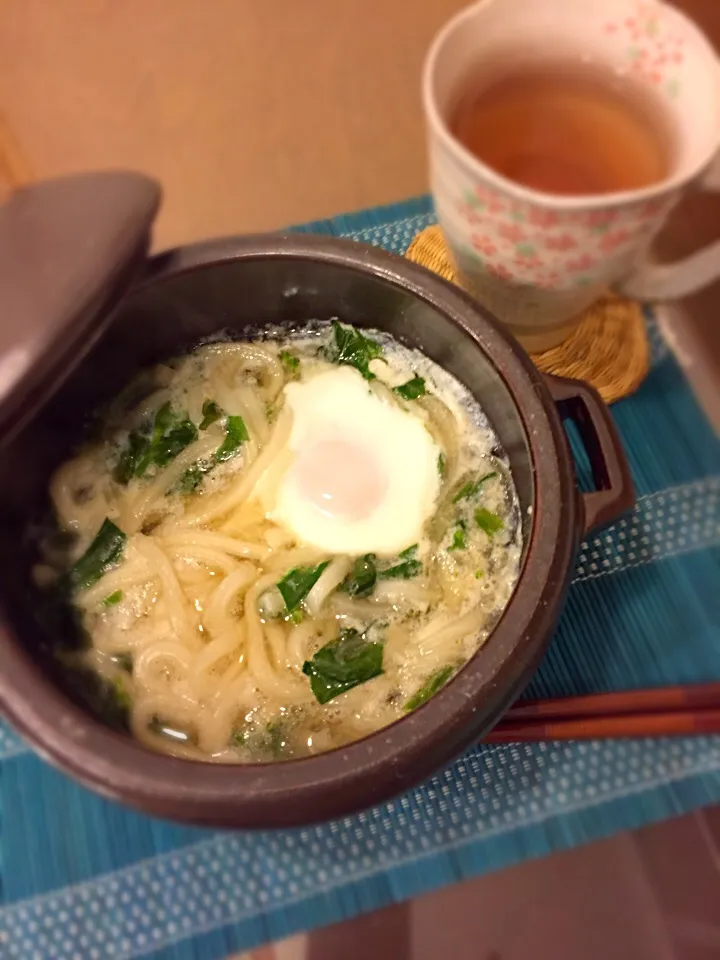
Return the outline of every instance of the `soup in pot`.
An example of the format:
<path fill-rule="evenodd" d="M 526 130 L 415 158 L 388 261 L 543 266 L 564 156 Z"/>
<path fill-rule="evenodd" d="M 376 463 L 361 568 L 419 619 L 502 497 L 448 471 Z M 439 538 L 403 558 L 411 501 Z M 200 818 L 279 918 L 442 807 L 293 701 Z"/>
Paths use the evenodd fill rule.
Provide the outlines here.
<path fill-rule="evenodd" d="M 359 739 L 419 708 L 447 683 L 487 639 L 509 599 L 518 578 L 521 550 L 519 507 L 506 459 L 481 408 L 463 385 L 423 355 L 382 334 L 332 322 L 251 342 L 215 341 L 141 374 L 98 419 L 93 439 L 55 472 L 50 491 L 59 530 L 48 541 L 35 577 L 68 596 L 86 637 L 84 648 L 62 656 L 66 668 L 95 677 L 138 739 L 152 749 L 177 756 L 219 762 L 255 762 L 304 757 Z"/>

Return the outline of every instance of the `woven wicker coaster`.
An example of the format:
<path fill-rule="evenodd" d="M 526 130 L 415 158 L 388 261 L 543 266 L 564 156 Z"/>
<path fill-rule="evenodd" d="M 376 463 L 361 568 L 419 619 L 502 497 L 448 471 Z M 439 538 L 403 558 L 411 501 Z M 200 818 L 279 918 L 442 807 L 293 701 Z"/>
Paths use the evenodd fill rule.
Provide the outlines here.
<path fill-rule="evenodd" d="M 643 314 L 638 302 L 608 296 L 588 309 L 579 325 L 569 337 L 557 347 L 532 355 L 533 362 L 541 371 L 588 381 L 594 385 L 606 402 L 612 402 L 633 393 L 641 384 L 649 370 L 649 347 Z M 435 225 L 426 228 L 415 237 L 406 253 L 408 258 L 432 270 L 445 279 L 455 281 L 455 274 L 440 227 Z"/>

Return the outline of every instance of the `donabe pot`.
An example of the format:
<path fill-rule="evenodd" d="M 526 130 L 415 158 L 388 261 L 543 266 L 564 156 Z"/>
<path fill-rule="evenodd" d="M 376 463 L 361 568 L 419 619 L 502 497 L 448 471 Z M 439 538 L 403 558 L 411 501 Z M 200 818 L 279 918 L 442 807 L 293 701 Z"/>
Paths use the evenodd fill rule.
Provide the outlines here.
<path fill-rule="evenodd" d="M 595 391 L 585 384 L 541 376 L 521 348 L 473 299 L 423 268 L 381 250 L 345 240 L 298 234 L 230 238 L 184 247 L 149 259 L 133 282 L 127 278 L 142 261 L 142 244 L 125 239 L 121 268 L 95 292 L 93 322 L 77 307 L 66 309 L 63 337 L 76 345 L 61 371 L 52 362 L 53 349 L 18 379 L 5 416 L 5 441 L 0 460 L 0 705 L 10 720 L 43 756 L 91 788 L 151 814 L 194 823 L 228 827 L 282 827 L 336 817 L 385 800 L 423 780 L 480 738 L 495 724 L 532 676 L 551 638 L 563 601 L 580 538 L 595 526 L 611 520 L 634 503 L 632 486 L 612 420 Z M 416 347 L 463 382 L 481 403 L 508 455 L 522 509 L 524 550 L 521 574 L 510 603 L 488 641 L 447 686 L 418 710 L 362 741 L 307 759 L 255 765 L 215 765 L 161 756 L 105 726 L 68 693 L 48 651 L 54 639 L 33 614 L 38 601 L 31 577 L 33 550 L 28 528 L 46 506 L 50 474 L 80 440 L 87 413 L 115 395 L 140 368 L 173 355 L 220 331 L 239 337 L 255 336 L 269 325 L 290 327 L 332 318 L 361 327 L 384 329 L 406 345 Z M 580 495 L 561 419 L 576 422 L 592 464 L 597 491 Z M 3 278 L 15 286 L 29 277 Z"/>

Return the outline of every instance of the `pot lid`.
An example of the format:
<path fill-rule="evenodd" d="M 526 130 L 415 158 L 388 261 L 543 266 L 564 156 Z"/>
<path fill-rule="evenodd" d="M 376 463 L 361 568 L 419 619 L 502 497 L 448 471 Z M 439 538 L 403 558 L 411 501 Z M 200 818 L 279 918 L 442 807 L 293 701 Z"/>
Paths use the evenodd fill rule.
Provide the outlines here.
<path fill-rule="evenodd" d="M 113 309 L 145 263 L 152 223 L 160 203 L 161 189 L 154 180 L 134 172 L 97 172 L 36 183 L 20 189 L 0 209 L 0 444 L 18 431 L 74 369 L 108 324 Z"/>

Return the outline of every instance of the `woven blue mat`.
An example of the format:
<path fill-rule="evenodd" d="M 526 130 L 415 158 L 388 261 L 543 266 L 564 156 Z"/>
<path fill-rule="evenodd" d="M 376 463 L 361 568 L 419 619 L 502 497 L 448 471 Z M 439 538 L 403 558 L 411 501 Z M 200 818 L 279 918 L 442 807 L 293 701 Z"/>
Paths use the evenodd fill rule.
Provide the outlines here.
<path fill-rule="evenodd" d="M 164 960 L 214 960 L 242 948 L 355 915 L 461 879 L 679 813 L 720 799 L 720 738 L 476 747 L 425 785 L 392 802 L 341 821 L 301 830 L 255 833 L 210 832 L 152 820 L 90 794 L 36 758 L 7 727 L 0 726 L 0 844 L 1 860 L 0 957 L 27 960 L 107 960 L 151 956 Z M 558 695 L 720 678 L 720 443 L 698 407 L 688 385 L 648 313 L 654 369 L 638 393 L 612 407 L 628 453 L 639 496 L 636 511 L 581 547 L 570 597 L 554 642 L 528 692 L 533 695 Z M 403 252 L 416 232 L 433 221 L 429 200 L 423 198 L 298 228 L 349 236 Z"/>

